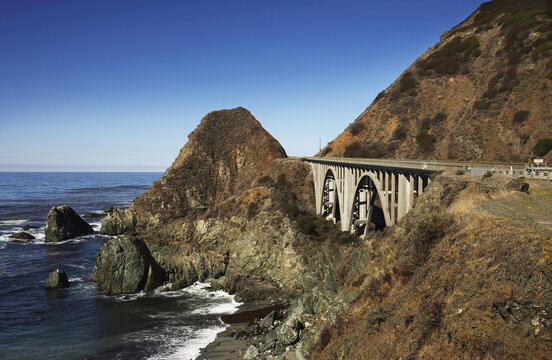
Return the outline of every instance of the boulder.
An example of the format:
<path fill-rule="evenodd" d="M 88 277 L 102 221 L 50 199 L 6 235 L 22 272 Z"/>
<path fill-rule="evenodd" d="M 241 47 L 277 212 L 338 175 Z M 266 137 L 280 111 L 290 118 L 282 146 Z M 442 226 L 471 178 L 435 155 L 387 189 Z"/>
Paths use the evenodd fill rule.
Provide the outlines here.
<path fill-rule="evenodd" d="M 253 345 L 251 345 L 247 350 L 244 355 L 243 358 L 245 360 L 250 360 L 257 359 L 257 358 L 259 355 L 259 350 Z"/>
<path fill-rule="evenodd" d="M 277 315 L 276 316 L 276 311 L 272 311 L 261 320 L 259 325 L 261 326 L 259 327 L 266 329 L 270 329 L 276 319 Z"/>
<path fill-rule="evenodd" d="M 523 192 L 528 193 L 529 191 L 529 184 L 524 181 L 524 180 L 520 178 L 516 178 L 507 183 L 506 187 L 511 190 Z"/>
<path fill-rule="evenodd" d="M 31 225 L 26 225 L 22 227 L 23 232 L 24 231 L 27 231 L 32 229 L 36 229 L 40 228 L 39 226 Z"/>
<path fill-rule="evenodd" d="M 106 214 L 102 213 L 87 212 L 83 214 L 83 218 L 89 219 L 93 219 L 98 218 L 105 216 L 105 215 Z"/>
<path fill-rule="evenodd" d="M 45 236 L 45 242 L 57 242 L 77 237 L 81 235 L 90 234 L 94 232 L 93 228 L 78 215 L 73 209 L 66 205 L 54 207 L 49 211 L 46 219 Z"/>
<path fill-rule="evenodd" d="M 117 239 L 112 239 L 104 244 L 96 256 L 96 260 L 92 273 L 92 281 L 97 283 L 101 291 L 105 294 L 117 294 L 134 293 L 143 290 L 151 290 L 163 284 L 166 279 L 166 274 L 162 268 L 156 263 L 146 245 L 142 240 L 133 238 L 121 238 Z"/>
<path fill-rule="evenodd" d="M 295 343 L 299 340 L 299 336 L 301 328 L 301 324 L 295 316 L 291 316 L 278 327 L 276 331 L 277 338 L 280 343 L 284 345 L 290 345 Z"/>
<path fill-rule="evenodd" d="M 10 234 L 10 238 L 21 240 L 31 240 L 36 238 L 32 235 L 28 233 L 24 232 L 18 232 L 11 235 Z"/>
<path fill-rule="evenodd" d="M 55 269 L 57 270 L 52 271 L 47 278 L 45 288 L 50 290 L 62 288 L 65 288 L 69 286 L 69 283 L 67 275 L 65 272 L 59 269 Z"/>
<path fill-rule="evenodd" d="M 116 208 L 112 206 L 108 208 L 103 211 L 105 214 L 109 214 L 113 212 L 115 209 Z"/>
<path fill-rule="evenodd" d="M 135 212 L 127 209 L 115 209 L 110 213 L 102 220 L 100 233 L 106 235 L 121 235 L 130 232 L 134 231 L 136 224 Z"/>

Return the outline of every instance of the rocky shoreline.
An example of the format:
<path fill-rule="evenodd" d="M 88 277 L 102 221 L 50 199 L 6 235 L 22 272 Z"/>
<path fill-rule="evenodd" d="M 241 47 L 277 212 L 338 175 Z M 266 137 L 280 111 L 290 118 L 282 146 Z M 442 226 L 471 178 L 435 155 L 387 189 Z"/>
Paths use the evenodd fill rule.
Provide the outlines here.
<path fill-rule="evenodd" d="M 417 200 L 414 207 L 398 224 L 362 238 L 340 231 L 334 223 L 315 216 L 313 182 L 310 167 L 296 159 L 288 159 L 278 143 L 246 109 L 239 108 L 209 113 L 201 122 L 173 164 L 159 180 L 126 210 L 115 210 L 102 220 L 102 232 L 116 236 L 102 247 L 96 258 L 93 279 L 105 294 L 118 294 L 152 289 L 171 282 L 171 290 L 182 289 L 200 280 L 236 296 L 234 300 L 247 304 L 229 321 L 230 327 L 202 352 L 201 358 L 288 359 L 306 359 L 361 358 L 368 353 L 376 358 L 415 358 L 424 353 L 429 358 L 459 358 L 466 353 L 471 357 L 516 358 L 522 349 L 544 359 L 549 352 L 551 306 L 548 298 L 537 296 L 540 290 L 550 286 L 548 279 L 538 274 L 549 272 L 550 262 L 528 262 L 530 258 L 548 259 L 548 239 L 552 238 L 549 216 L 552 190 L 536 182 L 513 183 L 510 177 L 443 173 L 434 175 L 431 184 Z M 277 316 L 260 318 L 258 304 L 283 304 Z M 495 348 L 484 341 L 503 344 L 515 340 L 518 345 Z M 510 280 L 514 273 L 520 279 L 517 283 Z"/>

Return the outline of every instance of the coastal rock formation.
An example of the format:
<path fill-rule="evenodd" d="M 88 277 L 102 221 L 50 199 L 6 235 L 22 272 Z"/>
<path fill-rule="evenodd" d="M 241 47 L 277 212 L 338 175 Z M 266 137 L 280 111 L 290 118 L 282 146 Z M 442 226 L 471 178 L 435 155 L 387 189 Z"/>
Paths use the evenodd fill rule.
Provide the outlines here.
<path fill-rule="evenodd" d="M 132 293 L 143 290 L 151 290 L 161 285 L 165 281 L 166 277 L 164 270 L 158 266 L 152 257 L 145 243 L 139 239 L 121 238 L 119 239 L 113 239 L 104 244 L 97 255 L 92 274 L 92 281 L 96 282 L 103 293 L 108 294 L 123 294 Z"/>
<path fill-rule="evenodd" d="M 103 217 L 106 215 L 103 213 L 87 212 L 83 214 L 83 218 L 88 219 L 94 219 Z"/>
<path fill-rule="evenodd" d="M 370 106 L 351 123 L 346 130 L 324 148 L 319 155 L 331 157 L 363 157 L 376 158 L 462 160 L 510 162 L 526 162 L 529 157 L 541 157 L 552 164 L 552 41 L 552 6 L 549 0 L 534 0 L 520 1 L 496 0 L 485 3 L 463 22 L 441 36 L 441 40 L 424 53 L 392 84 L 378 95 Z"/>
<path fill-rule="evenodd" d="M 59 269 L 55 269 L 57 270 L 52 271 L 47 278 L 45 286 L 46 289 L 51 290 L 56 289 L 65 288 L 69 286 L 69 283 L 67 275 L 65 272 Z"/>
<path fill-rule="evenodd" d="M 21 240 L 31 240 L 36 238 L 32 235 L 28 233 L 24 232 L 18 232 L 11 235 L 10 234 L 10 238 Z"/>
<path fill-rule="evenodd" d="M 101 226 L 100 234 L 109 235 L 116 235 L 128 233 L 134 231 L 136 224 L 136 219 L 135 214 L 132 210 L 124 209 L 112 209 L 105 218 L 102 219 Z"/>
<path fill-rule="evenodd" d="M 40 228 L 39 226 L 31 225 L 26 225 L 22 227 L 22 230 L 24 231 L 33 230 L 31 229 L 36 229 Z"/>
<path fill-rule="evenodd" d="M 254 185 L 258 178 L 269 173 L 275 160 L 287 157 L 284 149 L 259 123 L 248 110 L 241 107 L 229 110 L 214 111 L 206 115 L 196 129 L 188 136 L 189 140 L 171 166 L 159 180 L 141 196 L 134 200 L 130 210 L 136 212 L 138 223 L 156 224 L 180 217 L 199 215 L 216 205 L 226 201 L 233 195 L 240 193 Z"/>
<path fill-rule="evenodd" d="M 78 215 L 73 209 L 66 205 L 54 207 L 49 211 L 46 219 L 45 236 L 45 242 L 57 242 L 77 237 L 81 235 L 91 234 L 94 232 L 93 228 Z"/>

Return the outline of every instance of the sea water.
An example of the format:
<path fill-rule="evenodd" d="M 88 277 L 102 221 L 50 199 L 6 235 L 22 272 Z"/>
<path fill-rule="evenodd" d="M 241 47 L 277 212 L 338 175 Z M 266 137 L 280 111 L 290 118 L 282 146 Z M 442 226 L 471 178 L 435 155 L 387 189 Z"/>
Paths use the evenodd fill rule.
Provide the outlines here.
<path fill-rule="evenodd" d="M 146 293 L 112 296 L 102 295 L 90 280 L 96 254 L 100 247 L 111 237 L 99 235 L 100 219 L 87 219 L 95 229 L 96 233 L 57 243 L 44 243 L 44 229 L 47 212 L 51 207 L 66 204 L 82 215 L 86 212 L 100 212 L 111 206 L 126 208 L 134 198 L 144 192 L 162 174 L 158 173 L 14 173 L 0 172 L 0 359 L 193 359 L 199 355 L 199 350 L 215 339 L 216 334 L 225 328 L 219 316 L 235 312 L 238 305 L 231 296 L 221 291 L 209 292 L 204 284 L 198 283 L 180 291 L 166 291 L 162 288 Z M 46 276 L 57 267 L 68 273 L 70 288 L 50 291 L 44 289 Z M 35 236 L 37 240 L 23 241 L 12 240 L 9 235 L 22 230 L 23 225 L 33 225 L 39 228 L 26 231 Z"/>

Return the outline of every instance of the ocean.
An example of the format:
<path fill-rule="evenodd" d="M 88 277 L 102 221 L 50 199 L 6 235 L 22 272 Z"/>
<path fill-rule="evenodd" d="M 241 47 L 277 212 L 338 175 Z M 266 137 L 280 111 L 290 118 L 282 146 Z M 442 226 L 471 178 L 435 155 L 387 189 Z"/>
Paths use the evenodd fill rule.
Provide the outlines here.
<path fill-rule="evenodd" d="M 132 199 L 144 192 L 162 173 L 60 173 L 0 172 L 0 359 L 193 359 L 199 355 L 200 349 L 215 339 L 216 334 L 226 328 L 219 316 L 234 313 L 239 305 L 232 296 L 220 291 L 208 291 L 206 284 L 197 283 L 180 291 L 165 291 L 161 288 L 151 292 L 116 296 L 103 296 L 90 280 L 96 254 L 100 247 L 111 237 L 99 235 L 100 219 L 86 219 L 95 229 L 96 233 L 54 244 L 44 244 L 44 229 L 47 212 L 53 206 L 67 204 L 81 215 L 87 212 L 100 212 L 111 206 L 123 208 L 130 206 Z M 43 287 L 48 273 L 57 268 L 64 270 L 69 277 L 70 285 L 67 289 L 48 291 Z M 24 225 L 38 226 L 28 231 L 37 239 L 23 242 L 15 241 L 8 236 L 21 230 Z"/>

